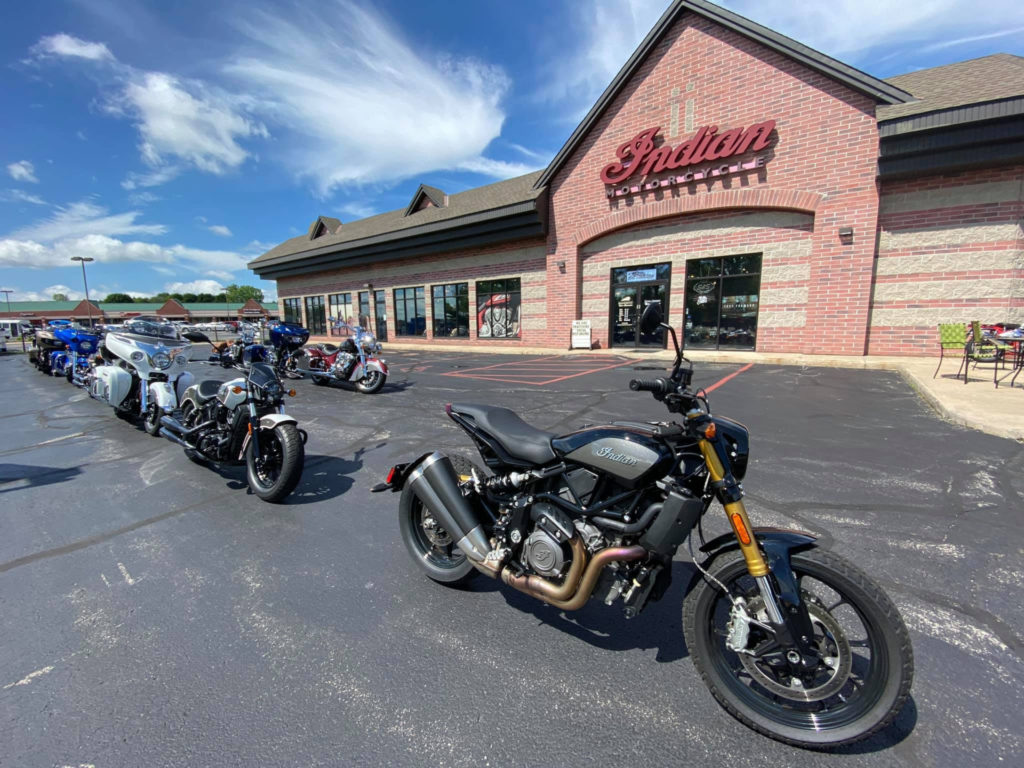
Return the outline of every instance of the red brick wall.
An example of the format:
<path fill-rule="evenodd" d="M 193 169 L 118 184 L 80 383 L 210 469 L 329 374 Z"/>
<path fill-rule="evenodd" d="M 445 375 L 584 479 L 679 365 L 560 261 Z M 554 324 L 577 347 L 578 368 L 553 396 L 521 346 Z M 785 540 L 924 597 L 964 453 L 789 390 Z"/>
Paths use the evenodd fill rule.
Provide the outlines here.
<path fill-rule="evenodd" d="M 613 226 L 670 216 L 676 219 L 722 207 L 801 210 L 814 213 L 804 325 L 769 334 L 762 348 L 821 353 L 861 354 L 865 352 L 878 199 L 876 180 L 878 138 L 872 101 L 760 45 L 687 13 L 672 27 L 553 180 L 551 187 L 551 221 L 548 242 L 548 328 L 562 329 L 581 314 L 583 242 L 594 237 L 593 221 L 609 219 Z M 626 198 L 608 199 L 599 172 L 616 158 L 616 149 L 644 129 L 659 125 L 665 141 L 675 146 L 702 125 L 717 125 L 722 130 L 751 125 L 769 119 L 777 120 L 777 141 L 761 154 L 769 156 L 766 167 L 739 175 L 658 190 Z M 672 102 L 680 103 L 677 135 L 670 135 Z M 760 250 L 760 240 L 737 242 L 738 253 Z M 685 130 L 686 100 L 693 100 L 693 130 Z M 841 244 L 837 229 L 847 226 L 854 228 L 852 241 Z M 673 275 L 673 285 L 681 285 L 681 276 Z M 564 274 L 554 264 L 565 261 Z"/>
<path fill-rule="evenodd" d="M 1024 194 L 1024 166 L 946 174 L 883 183 L 879 241 L 869 343 L 869 354 L 934 355 L 938 353 L 938 323 L 979 321 L 983 323 L 1024 322 Z"/>

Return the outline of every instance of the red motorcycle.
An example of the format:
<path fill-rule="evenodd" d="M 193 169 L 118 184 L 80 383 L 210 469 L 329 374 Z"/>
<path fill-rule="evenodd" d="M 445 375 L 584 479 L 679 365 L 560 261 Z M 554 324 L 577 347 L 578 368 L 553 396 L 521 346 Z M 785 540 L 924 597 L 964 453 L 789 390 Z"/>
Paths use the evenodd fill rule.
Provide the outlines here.
<path fill-rule="evenodd" d="M 318 344 L 305 349 L 300 369 L 309 373 L 313 383 L 322 386 L 334 382 L 353 382 L 359 391 L 366 394 L 376 393 L 384 386 L 388 373 L 387 362 L 377 356 L 383 349 L 372 333 L 359 326 L 349 326 L 355 335 L 347 339 L 339 346 L 328 344 Z"/>

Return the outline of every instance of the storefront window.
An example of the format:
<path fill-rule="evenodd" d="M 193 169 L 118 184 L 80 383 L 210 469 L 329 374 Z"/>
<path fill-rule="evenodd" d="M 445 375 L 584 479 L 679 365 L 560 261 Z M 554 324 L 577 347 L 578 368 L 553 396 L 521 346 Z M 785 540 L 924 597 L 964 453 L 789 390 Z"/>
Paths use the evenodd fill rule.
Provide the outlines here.
<path fill-rule="evenodd" d="M 358 293 L 359 309 L 358 321 L 359 325 L 369 330 L 370 328 L 370 295 L 368 291 L 362 291 Z"/>
<path fill-rule="evenodd" d="M 685 336 L 687 346 L 693 348 L 718 349 L 755 349 L 758 316 L 761 254 L 743 254 L 729 257 L 687 261 Z"/>
<path fill-rule="evenodd" d="M 468 283 L 437 285 L 432 287 L 433 307 L 433 334 L 435 338 L 446 337 L 469 337 L 469 328 Z"/>
<path fill-rule="evenodd" d="M 426 336 L 425 291 L 423 286 L 414 288 L 395 289 L 394 296 L 396 323 L 396 336 Z"/>
<path fill-rule="evenodd" d="M 610 313 L 611 344 L 615 347 L 647 347 L 660 348 L 665 346 L 666 339 L 664 329 L 660 328 L 644 333 L 640 323 L 644 310 L 652 304 L 658 304 L 664 317 L 668 316 L 668 305 L 671 271 L 671 263 L 662 263 L 611 269 L 612 289 Z"/>
<path fill-rule="evenodd" d="M 388 339 L 387 332 L 387 319 L 386 298 L 385 291 L 381 290 L 374 291 L 375 317 L 375 328 L 378 341 L 385 341 Z"/>
<path fill-rule="evenodd" d="M 350 293 L 329 294 L 328 301 L 328 314 L 332 329 L 332 334 L 348 335 L 348 329 L 341 326 L 345 325 L 350 325 L 355 323 L 355 319 L 353 315 L 351 295 Z"/>
<path fill-rule="evenodd" d="M 284 316 L 284 322 L 301 325 L 302 321 L 301 310 L 301 300 L 298 298 L 288 298 L 283 300 Z"/>
<path fill-rule="evenodd" d="M 327 332 L 327 327 L 324 300 L 324 296 L 311 296 L 305 298 L 306 322 L 306 326 L 312 335 L 325 335 Z"/>
<path fill-rule="evenodd" d="M 519 277 L 506 279 L 481 281 L 476 282 L 477 300 L 477 333 L 480 338 L 518 338 L 520 334 L 520 318 L 521 284 Z"/>

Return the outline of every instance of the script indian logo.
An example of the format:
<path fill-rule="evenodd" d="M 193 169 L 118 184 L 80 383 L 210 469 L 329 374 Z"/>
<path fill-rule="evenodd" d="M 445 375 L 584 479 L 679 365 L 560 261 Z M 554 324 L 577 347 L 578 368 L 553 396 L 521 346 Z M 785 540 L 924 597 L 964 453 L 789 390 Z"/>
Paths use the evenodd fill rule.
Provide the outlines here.
<path fill-rule="evenodd" d="M 624 453 L 617 452 L 606 446 L 599 449 L 593 449 L 593 454 L 598 457 L 603 458 L 630 466 L 636 465 L 638 461 L 637 459 Z"/>
<path fill-rule="evenodd" d="M 717 126 L 706 126 L 699 129 L 695 135 L 675 147 L 666 144 L 659 147 L 655 147 L 655 137 L 660 130 L 660 126 L 647 129 L 619 147 L 616 154 L 620 161 L 608 165 L 601 171 L 601 178 L 604 183 L 613 185 L 622 183 L 636 175 L 645 176 L 667 170 L 679 169 L 709 161 L 719 160 L 767 148 L 771 142 L 770 138 L 776 124 L 773 119 L 753 125 L 745 130 L 741 128 L 731 129 L 719 134 Z"/>

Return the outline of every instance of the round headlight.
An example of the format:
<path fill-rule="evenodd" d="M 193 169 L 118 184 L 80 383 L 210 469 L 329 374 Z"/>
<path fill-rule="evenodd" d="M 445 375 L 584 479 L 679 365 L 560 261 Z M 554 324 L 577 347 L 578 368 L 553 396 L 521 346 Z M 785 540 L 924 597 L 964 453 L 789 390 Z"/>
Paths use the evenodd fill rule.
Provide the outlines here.
<path fill-rule="evenodd" d="M 152 356 L 152 362 L 155 367 L 161 370 L 168 368 L 171 364 L 171 358 L 166 352 L 158 352 Z"/>
<path fill-rule="evenodd" d="M 283 398 L 284 393 L 283 388 L 278 382 L 274 381 L 268 383 L 265 387 L 265 391 L 269 400 L 276 400 Z"/>
<path fill-rule="evenodd" d="M 188 360 L 186 356 L 182 354 L 175 356 L 175 363 L 179 366 L 183 367 L 187 364 Z"/>
<path fill-rule="evenodd" d="M 87 341 L 81 341 L 80 344 L 80 349 L 85 352 L 90 352 L 93 348 L 92 342 Z"/>
<path fill-rule="evenodd" d="M 131 360 L 136 363 L 142 362 L 145 358 L 145 354 L 140 351 L 133 351 L 130 356 Z"/>

